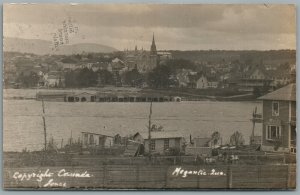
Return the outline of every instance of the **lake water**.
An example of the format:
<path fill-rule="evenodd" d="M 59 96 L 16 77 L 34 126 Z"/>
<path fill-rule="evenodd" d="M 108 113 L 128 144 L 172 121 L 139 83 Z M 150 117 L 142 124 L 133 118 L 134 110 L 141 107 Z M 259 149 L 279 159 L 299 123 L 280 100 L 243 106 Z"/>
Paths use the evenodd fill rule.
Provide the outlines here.
<path fill-rule="evenodd" d="M 150 103 L 106 103 L 84 102 L 70 103 L 72 102 L 45 102 L 47 134 L 48 138 L 53 137 L 57 145 L 60 146 L 62 138 L 65 142 L 72 136 L 76 140 L 82 131 L 95 132 L 110 135 L 114 135 L 118 133 L 123 136 L 140 132 L 147 132 L 147 128 Z M 252 127 L 251 120 L 253 109 L 257 106 L 260 113 L 262 105 L 260 102 L 229 102 L 207 101 L 199 101 L 197 102 L 175 102 L 153 103 L 153 108 L 152 123 L 163 126 L 166 131 L 173 130 L 181 132 L 188 141 L 190 134 L 194 137 L 210 137 L 213 131 L 219 131 L 223 139 L 223 143 L 228 143 L 230 136 L 236 131 L 240 131 L 244 136 L 246 143 L 249 143 L 249 136 L 251 135 Z M 2 101 L 4 114 L 3 125 L 4 129 L 3 134 L 4 142 L 3 147 L 4 151 L 20 151 L 24 148 L 31 150 L 38 150 L 43 148 L 44 135 L 43 132 L 42 107 L 42 102 L 33 100 L 18 100 L 6 99 Z M 261 135 L 261 124 L 257 124 L 255 130 L 256 135 Z"/>

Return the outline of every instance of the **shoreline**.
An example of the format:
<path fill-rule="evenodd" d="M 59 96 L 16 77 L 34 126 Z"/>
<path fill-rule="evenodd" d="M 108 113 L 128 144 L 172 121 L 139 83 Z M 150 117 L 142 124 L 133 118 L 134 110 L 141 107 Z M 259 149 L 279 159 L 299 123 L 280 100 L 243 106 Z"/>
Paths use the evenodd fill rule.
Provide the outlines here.
<path fill-rule="evenodd" d="M 244 92 L 237 92 L 229 90 L 223 90 L 224 92 L 231 93 L 227 95 L 215 94 L 213 93 L 220 93 L 220 89 L 196 90 L 186 89 L 190 91 L 187 92 L 181 89 L 177 89 L 173 91 L 169 89 L 166 90 L 162 89 L 141 89 L 137 88 L 117 87 L 116 88 L 112 87 L 106 87 L 104 88 L 65 88 L 61 89 L 57 88 L 53 89 L 37 88 L 31 88 L 17 89 L 9 88 L 3 89 L 3 100 L 36 100 L 36 94 L 39 92 L 67 92 L 78 93 L 82 92 L 95 93 L 110 93 L 118 95 L 130 94 L 141 95 L 157 95 L 173 97 L 177 96 L 181 98 L 181 101 L 220 101 L 218 102 L 229 101 L 237 102 L 242 101 L 257 101 L 257 99 L 253 94 Z M 194 93 L 189 92 L 194 90 Z"/>

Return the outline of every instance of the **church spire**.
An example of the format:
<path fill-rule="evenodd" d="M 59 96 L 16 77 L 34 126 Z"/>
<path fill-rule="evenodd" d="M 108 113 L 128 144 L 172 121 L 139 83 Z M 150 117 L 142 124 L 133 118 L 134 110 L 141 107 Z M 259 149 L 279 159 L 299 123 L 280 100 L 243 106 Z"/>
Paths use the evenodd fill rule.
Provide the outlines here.
<path fill-rule="evenodd" d="M 156 45 L 155 44 L 154 33 L 153 31 L 153 35 L 152 44 Z"/>
<path fill-rule="evenodd" d="M 154 33 L 153 34 L 152 44 L 151 47 L 150 52 L 152 55 L 156 55 L 157 53 L 155 42 Z"/>

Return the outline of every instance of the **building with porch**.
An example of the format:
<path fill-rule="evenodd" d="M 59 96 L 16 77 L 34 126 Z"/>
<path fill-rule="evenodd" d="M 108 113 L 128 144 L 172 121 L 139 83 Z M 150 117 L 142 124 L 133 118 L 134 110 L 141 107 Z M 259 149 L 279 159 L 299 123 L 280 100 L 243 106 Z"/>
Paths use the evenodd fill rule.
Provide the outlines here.
<path fill-rule="evenodd" d="M 262 140 L 261 149 L 264 151 L 273 151 L 283 152 L 296 153 L 296 85 L 297 84 L 293 83 L 288 85 L 277 90 L 267 94 L 258 99 L 263 100 L 263 109 L 262 119 L 263 126 L 262 131 Z"/>
<path fill-rule="evenodd" d="M 151 131 L 150 148 L 151 152 L 154 153 L 164 154 L 167 150 L 172 149 L 174 149 L 180 152 L 183 152 L 185 148 L 185 139 L 183 135 L 180 132 L 176 131 Z M 148 134 L 140 134 L 143 136 L 144 140 L 145 151 L 149 153 L 149 139 Z"/>
<path fill-rule="evenodd" d="M 268 74 L 266 70 L 264 68 L 260 67 L 256 67 L 251 70 L 247 72 L 239 79 L 238 86 L 239 91 L 246 91 L 253 92 L 255 88 L 259 89 L 260 90 L 269 90 L 270 87 L 272 82 L 272 79 L 270 79 Z"/>

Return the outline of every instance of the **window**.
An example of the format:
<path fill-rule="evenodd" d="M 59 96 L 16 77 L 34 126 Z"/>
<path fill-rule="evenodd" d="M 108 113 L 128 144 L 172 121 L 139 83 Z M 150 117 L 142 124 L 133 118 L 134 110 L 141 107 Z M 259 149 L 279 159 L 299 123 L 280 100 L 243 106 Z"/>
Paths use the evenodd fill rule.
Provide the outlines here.
<path fill-rule="evenodd" d="M 94 144 L 94 139 L 93 135 L 90 135 L 89 140 L 89 144 L 92 145 Z"/>
<path fill-rule="evenodd" d="M 267 126 L 266 139 L 268 140 L 272 140 L 279 139 L 281 136 L 281 130 L 280 126 L 274 126 L 270 125 L 272 126 Z"/>
<path fill-rule="evenodd" d="M 168 149 L 169 147 L 169 139 L 164 139 L 164 150 Z"/>
<path fill-rule="evenodd" d="M 88 145 L 88 134 L 84 134 L 84 145 Z"/>
<path fill-rule="evenodd" d="M 150 143 L 150 148 L 151 150 L 155 150 L 155 140 L 151 140 Z"/>
<path fill-rule="evenodd" d="M 279 102 L 272 102 L 272 116 L 279 116 Z"/>

